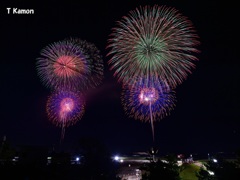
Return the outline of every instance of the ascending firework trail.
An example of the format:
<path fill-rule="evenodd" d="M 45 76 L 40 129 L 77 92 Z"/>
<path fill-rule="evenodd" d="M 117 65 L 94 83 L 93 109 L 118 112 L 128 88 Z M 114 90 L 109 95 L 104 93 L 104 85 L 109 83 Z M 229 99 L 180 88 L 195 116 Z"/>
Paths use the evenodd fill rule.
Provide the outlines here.
<path fill-rule="evenodd" d="M 53 123 L 62 128 L 61 140 L 63 140 L 65 132 L 65 128 L 76 123 L 82 116 L 84 112 L 85 101 L 82 94 L 85 94 L 88 88 L 94 88 L 102 82 L 103 76 L 103 61 L 99 51 L 94 44 L 88 42 L 77 38 L 69 38 L 64 40 L 53 43 L 42 49 L 41 53 L 41 57 L 37 58 L 37 62 L 36 65 L 38 74 L 44 84 L 52 90 L 53 90 L 53 94 L 49 98 L 47 104 L 47 113 L 49 118 Z"/>
<path fill-rule="evenodd" d="M 125 88 L 124 93 L 124 108 L 130 111 L 130 116 L 143 120 L 151 122 L 153 136 L 154 138 L 154 122 L 157 114 L 161 116 L 167 112 L 169 107 L 173 102 L 164 99 L 172 99 L 170 94 L 171 90 L 175 88 L 184 81 L 195 67 L 195 62 L 199 59 L 195 56 L 200 51 L 196 48 L 200 43 L 199 38 L 190 20 L 173 7 L 161 6 L 155 5 L 136 8 L 135 10 L 130 11 L 128 15 L 123 17 L 112 30 L 107 47 L 110 52 L 106 55 L 111 58 L 108 62 L 110 69 L 114 71 L 114 75 L 123 86 Z M 136 86 L 140 78 L 147 82 L 144 86 Z M 163 83 L 163 91 L 159 89 L 157 81 Z M 151 87 L 151 81 L 155 85 Z M 168 92 L 164 86 L 168 86 Z"/>
<path fill-rule="evenodd" d="M 134 86 L 127 86 L 127 85 L 123 87 L 122 96 L 122 103 L 125 111 L 128 116 L 132 118 L 151 123 L 152 132 L 153 140 L 154 142 L 154 121 L 160 120 L 169 115 L 172 110 L 174 109 L 176 100 L 174 91 L 170 90 L 166 83 L 159 81 L 147 81 L 144 78 L 136 82 Z"/>
<path fill-rule="evenodd" d="M 47 107 L 47 112 L 49 120 L 54 124 L 62 129 L 61 134 L 61 140 L 65 139 L 64 138 L 65 132 L 65 128 L 69 126 L 74 125 L 77 121 L 81 119 L 84 113 L 85 109 L 85 101 L 79 92 L 67 91 L 57 91 L 52 94 L 48 99 L 46 109 Z"/>

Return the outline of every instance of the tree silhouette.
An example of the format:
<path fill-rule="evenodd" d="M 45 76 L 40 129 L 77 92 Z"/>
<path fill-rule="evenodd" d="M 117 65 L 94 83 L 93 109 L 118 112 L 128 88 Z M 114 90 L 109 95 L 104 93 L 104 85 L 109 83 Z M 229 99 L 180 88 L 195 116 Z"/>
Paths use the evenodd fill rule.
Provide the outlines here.
<path fill-rule="evenodd" d="M 3 139 L 2 143 L 0 147 L 0 159 L 1 159 L 3 164 L 11 164 L 12 162 L 12 160 L 16 152 L 14 148 L 12 147 L 11 147 L 10 143 L 6 140 L 6 136 L 4 136 Z"/>

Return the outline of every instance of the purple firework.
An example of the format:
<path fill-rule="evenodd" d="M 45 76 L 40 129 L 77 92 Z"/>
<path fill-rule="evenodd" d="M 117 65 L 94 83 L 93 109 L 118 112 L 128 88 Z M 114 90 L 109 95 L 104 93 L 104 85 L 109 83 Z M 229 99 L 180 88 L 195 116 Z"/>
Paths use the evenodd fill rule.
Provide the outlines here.
<path fill-rule="evenodd" d="M 65 129 L 65 127 L 67 127 L 71 125 L 74 125 L 77 121 L 81 119 L 84 113 L 85 109 L 84 110 L 85 105 L 85 101 L 79 92 L 67 91 L 57 91 L 51 95 L 48 99 L 47 104 L 47 112 L 49 120 L 54 124 L 62 128 L 62 138 L 64 137 Z"/>
<path fill-rule="evenodd" d="M 170 112 L 174 109 L 176 100 L 175 96 L 175 92 L 171 90 L 165 82 L 155 80 L 155 81 L 147 79 L 141 79 L 132 86 L 124 86 L 122 94 L 122 103 L 125 111 L 128 116 L 132 118 L 151 123 L 152 128 L 153 138 L 154 140 L 154 127 L 153 123 L 162 119 L 166 116 L 170 114 Z"/>

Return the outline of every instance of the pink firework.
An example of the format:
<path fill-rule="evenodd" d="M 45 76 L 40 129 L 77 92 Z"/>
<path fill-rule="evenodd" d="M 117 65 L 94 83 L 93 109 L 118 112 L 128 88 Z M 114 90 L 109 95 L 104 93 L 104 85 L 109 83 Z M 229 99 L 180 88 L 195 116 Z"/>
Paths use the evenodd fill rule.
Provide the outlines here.
<path fill-rule="evenodd" d="M 63 78 L 67 77 L 78 76 L 76 75 L 80 72 L 84 72 L 84 63 L 79 63 L 79 67 L 80 67 L 78 71 L 74 70 L 76 69 L 76 64 L 77 64 L 75 60 L 74 61 L 74 57 L 70 56 L 65 56 L 63 55 L 56 59 L 56 61 L 53 65 L 54 73 L 58 76 Z M 78 61 L 81 62 L 83 61 Z"/>
<path fill-rule="evenodd" d="M 154 104 L 158 99 L 159 97 L 158 91 L 155 88 L 151 87 L 149 88 L 145 88 L 141 89 L 138 97 L 139 101 L 139 103 L 146 105 Z"/>
<path fill-rule="evenodd" d="M 51 88 L 56 90 L 63 89 L 72 89 L 70 90 L 79 89 L 85 89 L 89 87 L 94 87 L 102 82 L 103 74 L 103 61 L 101 57 L 100 52 L 95 45 L 86 41 L 79 39 L 67 39 L 62 41 L 56 42 L 48 46 L 41 51 L 41 57 L 37 59 L 37 67 L 38 73 L 44 85 Z"/>
<path fill-rule="evenodd" d="M 67 119 L 67 116 L 69 112 L 70 114 L 73 110 L 75 105 L 74 106 L 74 102 L 72 98 L 69 98 L 67 97 L 63 99 L 62 100 L 60 104 L 60 111 L 59 113 L 60 119 L 64 119 L 63 120 Z"/>

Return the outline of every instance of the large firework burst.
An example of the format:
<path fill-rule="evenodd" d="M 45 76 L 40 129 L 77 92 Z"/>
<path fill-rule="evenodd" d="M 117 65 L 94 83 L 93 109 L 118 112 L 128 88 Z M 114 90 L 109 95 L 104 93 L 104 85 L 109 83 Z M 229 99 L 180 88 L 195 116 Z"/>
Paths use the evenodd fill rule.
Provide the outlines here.
<path fill-rule="evenodd" d="M 98 85 L 101 81 L 103 77 L 103 61 L 101 57 L 100 52 L 95 45 L 86 41 L 79 39 L 75 38 L 70 38 L 65 40 L 54 43 L 44 48 L 41 52 L 41 57 L 37 59 L 37 67 L 38 73 L 41 79 L 45 85 L 54 89 L 83 89 L 88 87 L 92 87 Z"/>
<path fill-rule="evenodd" d="M 164 82 L 155 80 L 155 81 L 147 79 L 141 78 L 142 79 L 133 85 L 135 86 L 130 86 L 124 85 L 122 93 L 122 98 L 121 98 L 124 109 L 127 115 L 132 118 L 151 123 L 153 136 L 154 141 L 154 127 L 153 123 L 162 119 L 166 116 L 170 114 L 170 112 L 174 109 L 176 100 L 174 91 L 170 90 L 169 86 Z"/>
<path fill-rule="evenodd" d="M 83 98 L 79 92 L 67 91 L 65 91 L 61 90 L 63 91 L 58 91 L 54 92 L 51 96 L 49 96 L 47 103 L 47 111 L 48 117 L 51 122 L 57 126 L 62 128 L 62 138 L 64 137 L 65 129 L 65 127 L 67 127 L 71 125 L 74 125 L 77 121 L 81 119 L 84 113 L 85 102 Z"/>
<path fill-rule="evenodd" d="M 154 120 L 155 121 L 163 119 L 166 116 L 170 114 L 170 111 L 174 109 L 176 100 L 174 91 L 170 89 L 166 83 L 159 81 L 152 82 L 147 82 L 143 78 L 143 80 L 137 83 L 136 82 L 134 86 L 126 86 L 128 85 L 123 86 L 123 89 L 121 98 L 124 109 L 126 113 L 130 117 L 143 121 L 150 122 L 151 117 L 150 116 L 150 111 L 149 106 L 151 106 L 152 115 Z"/>
<path fill-rule="evenodd" d="M 114 76 L 117 76 L 118 80 L 124 84 L 128 84 L 132 78 L 146 76 L 154 76 L 158 79 L 166 81 L 170 87 L 174 88 L 183 81 L 195 66 L 194 62 L 198 60 L 195 55 L 198 51 L 196 47 L 200 43 L 197 35 L 191 21 L 180 13 L 175 9 L 170 7 L 156 5 L 152 7 L 148 6 L 137 8 L 129 13 L 128 16 L 124 16 L 117 24 L 109 38 L 107 48 L 110 48 L 110 52 L 106 55 L 112 57 L 109 61 L 110 69 L 115 71 Z"/>

